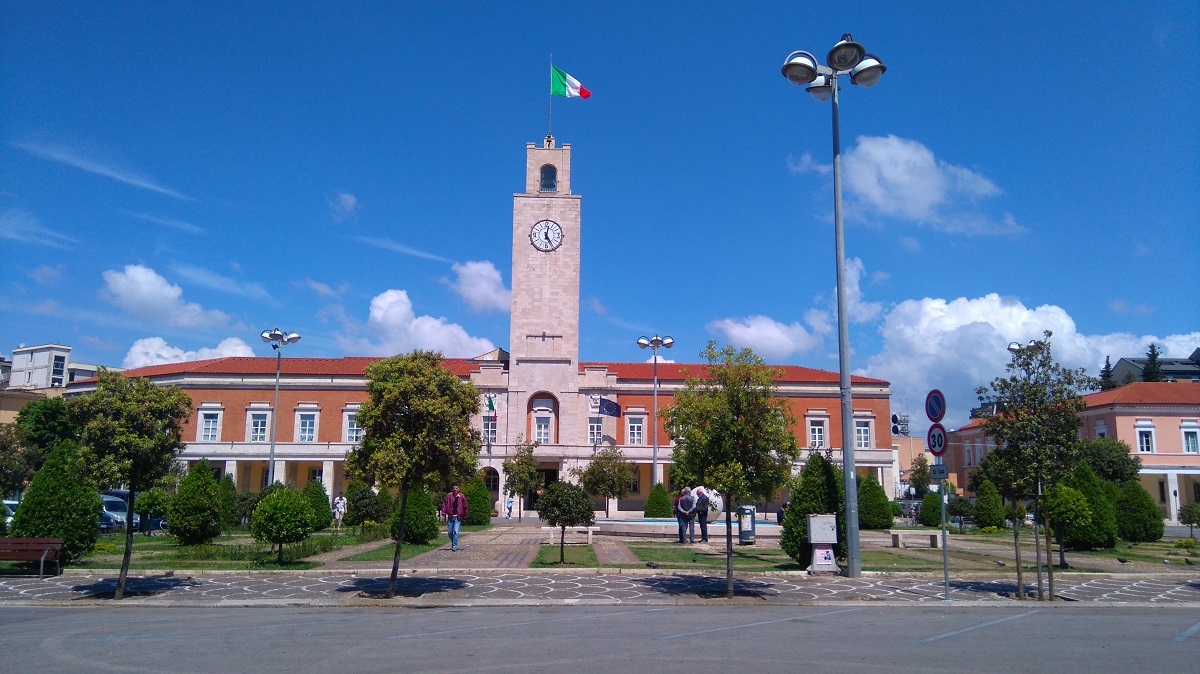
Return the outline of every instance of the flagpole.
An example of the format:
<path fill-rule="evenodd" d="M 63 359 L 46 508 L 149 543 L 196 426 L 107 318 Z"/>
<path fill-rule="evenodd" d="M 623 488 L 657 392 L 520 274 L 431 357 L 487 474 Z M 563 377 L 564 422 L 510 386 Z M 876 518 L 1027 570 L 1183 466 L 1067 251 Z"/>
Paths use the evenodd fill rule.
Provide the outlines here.
<path fill-rule="evenodd" d="M 547 135 L 548 137 L 552 136 L 552 114 L 553 92 L 553 87 L 552 85 L 548 98 L 548 131 Z M 550 61 L 552 81 L 553 83 L 553 58 L 551 52 L 550 57 Z"/>

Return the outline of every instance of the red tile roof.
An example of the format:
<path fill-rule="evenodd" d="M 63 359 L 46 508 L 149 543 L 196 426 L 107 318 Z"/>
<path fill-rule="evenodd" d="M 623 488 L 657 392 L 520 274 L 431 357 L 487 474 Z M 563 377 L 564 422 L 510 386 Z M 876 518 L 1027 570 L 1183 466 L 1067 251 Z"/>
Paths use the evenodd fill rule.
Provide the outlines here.
<path fill-rule="evenodd" d="M 1183 382 L 1135 382 L 1115 389 L 1090 394 L 1083 396 L 1089 408 L 1117 404 L 1183 404 L 1200 405 L 1200 384 Z"/>
<path fill-rule="evenodd" d="M 774 381 L 790 383 L 839 383 L 839 373 L 798 366 L 784 365 L 771 366 L 782 371 L 782 376 Z M 654 367 L 652 362 L 619 363 L 609 362 L 580 362 L 580 368 L 601 366 L 607 368 L 609 372 L 617 374 L 619 379 L 642 380 L 652 380 Z M 704 377 L 707 372 L 707 363 L 681 363 L 659 362 L 658 367 L 658 380 L 684 380 L 689 377 Z M 852 375 L 851 383 L 888 385 L 888 381 Z"/>

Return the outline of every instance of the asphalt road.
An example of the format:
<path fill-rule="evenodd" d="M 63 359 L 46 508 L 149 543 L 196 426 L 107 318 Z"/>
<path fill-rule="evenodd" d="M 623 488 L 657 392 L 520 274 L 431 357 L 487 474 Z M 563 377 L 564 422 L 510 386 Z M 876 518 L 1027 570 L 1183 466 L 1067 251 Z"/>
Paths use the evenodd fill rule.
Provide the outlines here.
<path fill-rule="evenodd" d="M 1200 662 L 1200 609 L 1192 607 L 1120 608 L 1098 606 L 1025 604 L 1011 607 L 972 606 L 682 607 L 550 607 L 403 609 L 281 608 L 261 609 L 54 608 L 50 607 L 0 608 L 0 672 L 320 672 L 338 674 L 353 672 L 689 672 L 710 671 L 785 672 L 806 670 L 848 672 L 1195 672 Z"/>

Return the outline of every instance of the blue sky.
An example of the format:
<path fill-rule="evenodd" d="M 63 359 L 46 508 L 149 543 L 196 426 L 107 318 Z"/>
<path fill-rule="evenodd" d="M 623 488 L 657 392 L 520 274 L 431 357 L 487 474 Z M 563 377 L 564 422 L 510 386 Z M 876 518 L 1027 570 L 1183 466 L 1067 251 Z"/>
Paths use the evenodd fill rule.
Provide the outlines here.
<path fill-rule="evenodd" d="M 0 23 L 0 350 L 52 341 L 74 346 L 74 360 L 118 366 L 227 355 L 270 354 L 257 333 L 276 326 L 304 334 L 286 356 L 386 355 L 424 346 L 462 357 L 507 344 L 512 193 L 523 190 L 524 146 L 546 135 L 550 58 L 594 93 L 590 100 L 555 100 L 553 133 L 573 148 L 573 189 L 583 197 L 582 359 L 643 360 L 634 343 L 641 334 L 672 334 L 674 360 L 695 360 L 708 338 L 750 346 L 772 361 L 836 370 L 830 108 L 783 80 L 779 66 L 795 48 L 823 55 L 847 31 L 889 66 L 879 86 L 864 90 L 844 80 L 841 111 L 854 370 L 892 381 L 896 407 L 919 413 L 924 392 L 935 385 L 948 393 L 951 423 L 965 421 L 974 388 L 1002 373 L 1006 344 L 1053 330 L 1056 353 L 1067 364 L 1097 370 L 1105 357 L 1141 356 L 1152 339 L 1170 355 L 1186 355 L 1200 344 L 1199 108 L 1200 11 L 1194 3 L 843 3 L 819 16 L 804 4 L 588 3 L 253 4 L 59 3 L 3 3 Z"/>

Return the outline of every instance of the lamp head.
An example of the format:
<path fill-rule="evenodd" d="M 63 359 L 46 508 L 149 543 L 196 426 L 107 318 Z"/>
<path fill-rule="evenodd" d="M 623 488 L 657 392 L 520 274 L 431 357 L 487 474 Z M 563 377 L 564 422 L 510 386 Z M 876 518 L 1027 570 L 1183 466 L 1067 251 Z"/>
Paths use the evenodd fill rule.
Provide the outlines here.
<path fill-rule="evenodd" d="M 643 336 L 638 338 L 637 343 L 638 346 L 643 349 L 650 347 L 650 341 L 647 337 Z"/>
<path fill-rule="evenodd" d="M 301 339 L 301 335 L 297 333 L 293 332 L 287 335 L 283 343 L 292 344 L 297 342 Z"/>
<path fill-rule="evenodd" d="M 1014 355 L 1021 351 L 1022 347 L 1018 342 L 1012 342 L 1008 345 L 1007 350 Z"/>
<path fill-rule="evenodd" d="M 877 84 L 882 75 L 886 71 L 886 67 L 874 54 L 866 54 L 862 61 L 851 70 L 851 82 L 856 85 L 868 88 Z"/>
<path fill-rule="evenodd" d="M 832 99 L 833 93 L 833 87 L 832 78 L 826 75 L 818 75 L 806 89 L 814 99 L 820 102 L 826 102 Z"/>
<path fill-rule="evenodd" d="M 817 63 L 813 55 L 805 51 L 794 51 L 786 59 L 781 71 L 787 80 L 798 86 L 803 86 L 814 80 L 818 76 Z"/>
<path fill-rule="evenodd" d="M 669 336 L 665 336 L 662 340 L 662 346 L 666 348 L 670 348 L 673 346 L 674 342 L 673 338 Z"/>
<path fill-rule="evenodd" d="M 270 331 L 265 330 L 260 334 L 261 338 L 264 343 L 269 343 L 272 341 L 270 335 Z"/>
<path fill-rule="evenodd" d="M 862 45 L 854 42 L 852 36 L 847 33 L 842 38 L 828 53 L 826 63 L 833 71 L 842 72 L 849 71 L 856 67 L 865 58 L 865 50 Z"/>

